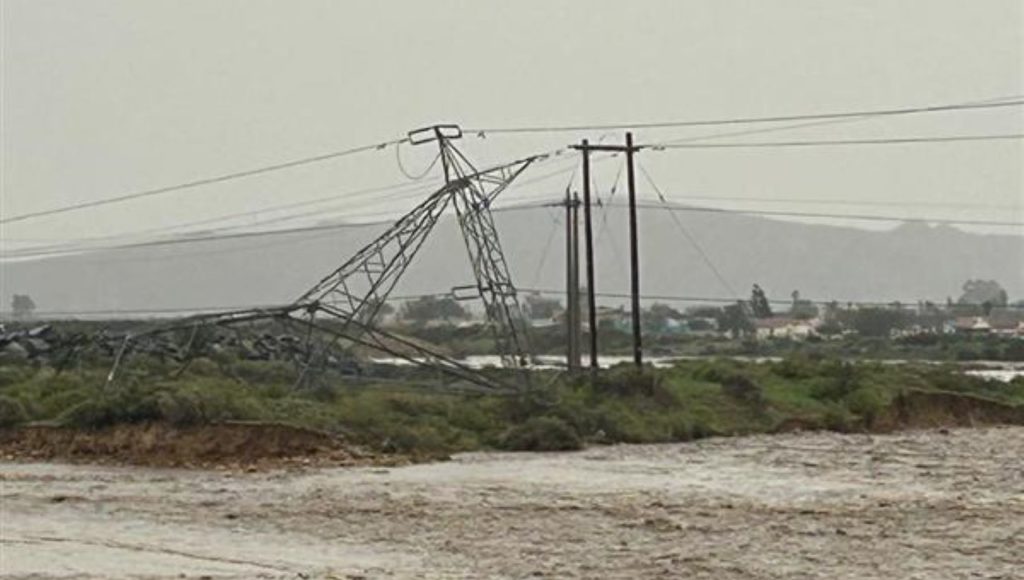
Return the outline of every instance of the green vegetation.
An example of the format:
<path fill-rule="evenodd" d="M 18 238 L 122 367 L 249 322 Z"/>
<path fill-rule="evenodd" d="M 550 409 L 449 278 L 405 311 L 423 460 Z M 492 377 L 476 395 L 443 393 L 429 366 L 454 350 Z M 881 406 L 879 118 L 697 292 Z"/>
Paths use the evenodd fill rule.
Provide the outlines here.
<path fill-rule="evenodd" d="M 1024 403 L 1024 379 L 999 384 L 967 376 L 954 366 L 842 362 L 838 359 L 799 354 L 778 362 L 758 363 L 719 359 L 681 362 L 672 368 L 640 371 L 626 365 L 601 372 L 594 380 L 556 378 L 553 373 L 537 373 L 535 384 L 551 385 L 517 397 L 460 396 L 417 389 L 427 375 L 415 369 L 390 382 L 372 384 L 343 381 L 296 390 L 288 365 L 270 362 L 198 360 L 178 379 L 168 378 L 169 369 L 153 360 L 127 374 L 114 386 L 104 390 L 105 368 L 62 373 L 26 365 L 0 366 L 0 428 L 30 421 L 46 421 L 79 428 L 98 428 L 118 424 L 159 421 L 177 425 L 193 425 L 229 420 L 277 421 L 339 433 L 356 443 L 387 451 L 410 453 L 441 453 L 486 448 L 521 450 L 566 450 L 593 443 L 685 441 L 709 436 L 778 431 L 791 428 L 850 430 L 883 429 L 894 413 L 895 402 L 908 393 L 959 393 L 1020 408 Z"/>

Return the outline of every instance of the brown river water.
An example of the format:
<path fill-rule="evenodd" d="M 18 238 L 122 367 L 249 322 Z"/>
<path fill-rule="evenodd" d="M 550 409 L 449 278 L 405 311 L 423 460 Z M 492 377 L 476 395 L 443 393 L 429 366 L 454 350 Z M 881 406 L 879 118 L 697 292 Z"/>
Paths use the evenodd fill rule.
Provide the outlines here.
<path fill-rule="evenodd" d="M 32 463 L 0 463 L 0 578 L 702 578 L 713 579 L 784 578 L 1024 578 L 1024 427 L 994 427 L 912 432 L 880 436 L 813 433 L 714 439 L 685 444 L 597 447 L 571 454 L 479 453 L 460 455 L 448 462 L 392 468 L 316 468 L 255 472 L 220 470 L 208 471 Z"/>

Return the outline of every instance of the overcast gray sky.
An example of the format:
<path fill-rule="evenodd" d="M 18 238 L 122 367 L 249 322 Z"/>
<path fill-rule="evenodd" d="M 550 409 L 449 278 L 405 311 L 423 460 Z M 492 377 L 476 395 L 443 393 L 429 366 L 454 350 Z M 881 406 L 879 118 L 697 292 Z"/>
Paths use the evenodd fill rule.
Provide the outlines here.
<path fill-rule="evenodd" d="M 950 0 L 823 2 L 819 0 L 589 1 L 584 2 L 223 0 L 168 1 L 140 0 L 2 0 L 2 214 L 12 216 L 400 137 L 411 128 L 436 122 L 456 122 L 468 127 L 634 122 L 810 113 L 970 102 L 1024 94 L 1024 3 L 1019 0 Z M 700 201 L 706 205 L 1018 221 L 1024 218 L 1024 149 L 1019 141 L 825 149 L 676 151 L 642 153 L 644 164 L 672 199 L 742 197 L 763 202 Z M 134 202 L 0 226 L 7 250 L 45 241 L 129 233 L 402 181 L 393 148 L 320 164 Z M 843 123 L 742 138 L 779 140 L 1024 132 L 1024 107 Z M 467 138 L 463 147 L 481 165 L 560 146 L 593 133 Z M 416 202 L 413 196 L 360 196 L 329 210 L 351 214 L 402 209 Z M 561 193 L 569 173 L 509 191 L 507 202 Z M 645 142 L 734 130 L 730 127 L 638 131 L 638 140 Z M 430 161 L 430 151 L 405 148 L 399 152 L 411 171 Z M 606 186 L 613 179 L 618 161 L 610 161 L 597 172 Z"/>

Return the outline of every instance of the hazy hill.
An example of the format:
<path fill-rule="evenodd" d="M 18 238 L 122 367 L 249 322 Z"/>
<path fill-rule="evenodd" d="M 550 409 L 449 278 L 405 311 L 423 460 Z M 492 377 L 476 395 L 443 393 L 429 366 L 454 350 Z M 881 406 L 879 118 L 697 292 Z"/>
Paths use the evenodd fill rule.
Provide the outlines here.
<path fill-rule="evenodd" d="M 962 282 L 970 277 L 1000 280 L 1012 299 L 1024 299 L 1024 236 L 971 234 L 952 228 L 912 224 L 885 231 L 796 223 L 735 214 L 679 212 L 677 216 L 735 292 L 746 295 L 754 282 L 765 288 L 771 298 L 786 299 L 795 288 L 806 298 L 849 300 L 929 299 L 940 301 L 959 295 Z M 294 299 L 382 229 L 383 225 L 339 228 L 335 230 L 129 249 L 0 265 L 4 309 L 14 293 L 31 294 L 40 311 L 142 310 L 281 303 Z M 666 211 L 641 210 L 643 293 L 727 298 L 734 295 L 714 275 Z M 556 209 L 534 208 L 498 213 L 498 225 L 515 279 L 520 287 L 562 288 L 564 284 L 564 226 Z M 471 281 L 464 244 L 451 219 L 441 223 L 398 288 L 396 294 L 439 292 Z M 628 286 L 625 210 L 609 208 L 606 220 L 598 218 L 598 291 L 625 292 Z"/>

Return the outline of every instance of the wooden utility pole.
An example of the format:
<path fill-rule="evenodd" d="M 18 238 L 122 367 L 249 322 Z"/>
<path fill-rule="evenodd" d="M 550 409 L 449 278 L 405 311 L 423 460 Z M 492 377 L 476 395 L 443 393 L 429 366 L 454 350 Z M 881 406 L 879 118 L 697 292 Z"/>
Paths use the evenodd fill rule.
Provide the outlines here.
<path fill-rule="evenodd" d="M 578 200 L 567 191 L 565 199 L 566 217 L 566 307 L 565 311 L 567 343 L 567 366 L 570 371 L 577 371 L 580 367 L 581 346 L 580 341 L 579 277 L 578 226 Z"/>
<path fill-rule="evenodd" d="M 585 215 L 589 217 L 589 151 L 625 152 L 627 161 L 627 180 L 629 200 L 629 213 L 631 304 L 634 362 L 639 368 L 643 363 L 640 299 L 640 275 L 635 183 L 634 154 L 640 150 L 640 146 L 634 146 L 632 133 L 627 131 L 625 145 L 591 145 L 585 140 L 580 144 L 572 147 L 583 152 L 584 158 L 585 178 L 584 201 Z M 592 261 L 592 241 L 590 237 L 590 220 L 587 218 L 588 240 L 588 292 L 592 308 L 594 308 L 592 271 L 590 265 Z M 592 312 L 591 317 L 592 347 L 592 365 L 596 366 L 596 316 Z"/>
<path fill-rule="evenodd" d="M 580 204 L 577 193 L 573 191 L 571 207 L 572 239 L 572 285 L 573 307 L 572 311 L 573 321 L 572 338 L 575 350 L 572 365 L 574 370 L 579 370 L 582 366 L 581 362 L 582 354 L 582 322 L 580 298 L 580 280 L 579 225 L 579 208 Z"/>
<path fill-rule="evenodd" d="M 596 313 L 595 286 L 595 272 L 591 207 L 590 153 L 588 140 L 584 139 L 581 147 L 582 159 L 583 197 L 586 267 L 586 276 L 589 336 L 590 366 L 592 371 L 599 368 L 598 357 L 598 341 Z"/>
<path fill-rule="evenodd" d="M 634 361 L 636 366 L 642 366 L 641 320 L 640 301 L 639 256 L 636 206 L 635 178 L 634 169 L 634 154 L 636 150 L 633 145 L 632 132 L 626 132 L 627 177 L 629 202 L 630 247 L 631 263 L 631 293 L 632 303 L 631 307 L 634 350 Z"/>

